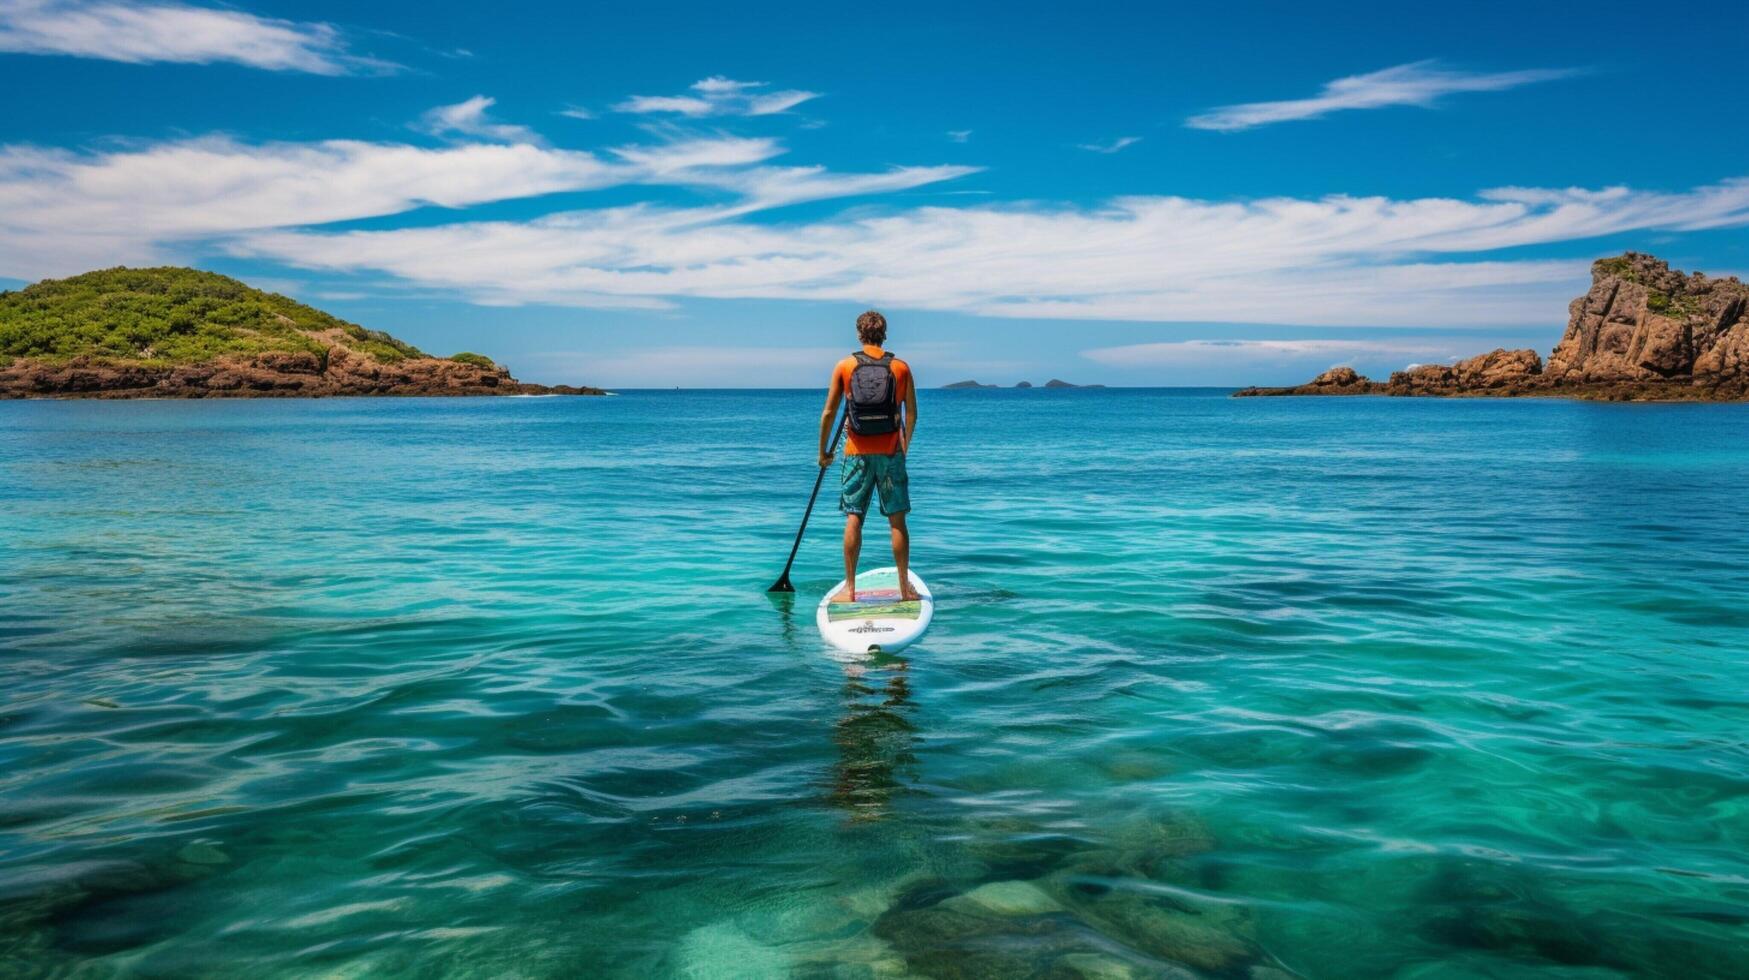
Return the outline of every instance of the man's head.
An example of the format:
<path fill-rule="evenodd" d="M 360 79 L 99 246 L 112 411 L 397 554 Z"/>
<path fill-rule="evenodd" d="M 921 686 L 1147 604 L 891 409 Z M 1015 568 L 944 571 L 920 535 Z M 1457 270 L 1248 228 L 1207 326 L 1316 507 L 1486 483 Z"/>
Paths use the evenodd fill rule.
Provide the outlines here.
<path fill-rule="evenodd" d="M 876 311 L 870 310 L 861 314 L 856 321 L 857 331 L 861 342 L 868 345 L 881 346 L 886 338 L 887 324 L 883 315 Z"/>

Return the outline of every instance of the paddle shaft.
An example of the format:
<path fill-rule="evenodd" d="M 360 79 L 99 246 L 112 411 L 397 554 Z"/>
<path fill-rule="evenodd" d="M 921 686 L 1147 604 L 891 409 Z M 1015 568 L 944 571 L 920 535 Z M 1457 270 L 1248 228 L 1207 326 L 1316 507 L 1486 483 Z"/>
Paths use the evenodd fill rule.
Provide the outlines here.
<path fill-rule="evenodd" d="M 823 482 L 827 467 L 822 465 L 817 476 L 816 481 L 783 571 L 779 578 L 767 591 L 772 592 L 795 592 L 789 576 L 814 505 Z M 831 456 L 835 453 L 845 426 L 845 416 L 840 416 L 830 447 L 826 453 Z"/>

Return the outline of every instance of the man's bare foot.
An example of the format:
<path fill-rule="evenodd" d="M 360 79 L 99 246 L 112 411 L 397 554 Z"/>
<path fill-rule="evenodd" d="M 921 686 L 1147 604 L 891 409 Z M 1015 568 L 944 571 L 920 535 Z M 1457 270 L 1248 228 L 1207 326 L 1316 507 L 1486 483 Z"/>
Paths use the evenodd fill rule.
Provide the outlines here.
<path fill-rule="evenodd" d="M 853 603 L 856 601 L 855 596 L 855 590 L 848 586 L 834 595 L 831 600 L 832 603 Z"/>
<path fill-rule="evenodd" d="M 919 601 L 921 597 L 914 587 L 908 582 L 900 582 L 900 595 L 902 601 Z"/>

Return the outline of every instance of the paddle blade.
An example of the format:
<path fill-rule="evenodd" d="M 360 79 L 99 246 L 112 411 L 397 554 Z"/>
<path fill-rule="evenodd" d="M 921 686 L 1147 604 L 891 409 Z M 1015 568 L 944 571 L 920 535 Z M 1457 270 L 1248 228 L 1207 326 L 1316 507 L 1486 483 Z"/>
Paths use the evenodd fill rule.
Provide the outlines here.
<path fill-rule="evenodd" d="M 788 571 L 786 570 L 775 583 L 772 584 L 767 590 L 768 593 L 794 593 L 795 590 L 789 579 Z"/>

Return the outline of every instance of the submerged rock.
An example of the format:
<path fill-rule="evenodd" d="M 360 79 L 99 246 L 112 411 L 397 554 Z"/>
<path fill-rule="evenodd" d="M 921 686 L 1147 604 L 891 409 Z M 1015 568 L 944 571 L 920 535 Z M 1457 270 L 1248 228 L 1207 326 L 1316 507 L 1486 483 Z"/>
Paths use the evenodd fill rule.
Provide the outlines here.
<path fill-rule="evenodd" d="M 1071 953 L 1060 958 L 1056 965 L 1060 974 L 1080 980 L 1132 980 L 1151 975 L 1138 970 L 1131 964 L 1119 959 L 1096 953 Z"/>
<path fill-rule="evenodd" d="M 210 843 L 202 842 L 193 842 L 183 847 L 177 854 L 178 859 L 188 863 L 200 865 L 220 865 L 230 863 L 231 859 L 227 854 L 218 847 Z"/>
<path fill-rule="evenodd" d="M 714 923 L 688 932 L 680 941 L 675 949 L 674 976 L 699 980 L 755 980 L 788 975 L 791 960 L 780 950 L 764 945 L 727 923 Z"/>
<path fill-rule="evenodd" d="M 1259 957 L 1249 938 L 1253 930 L 1248 914 L 1238 907 L 1214 904 L 1199 908 L 1171 903 L 1159 897 L 1126 890 L 1113 889 L 1075 909 L 1082 918 L 1099 926 L 1101 931 L 1131 947 L 1161 959 L 1211 971 L 1229 971 Z"/>
<path fill-rule="evenodd" d="M 1001 881 L 982 885 L 953 899 L 950 903 L 1003 916 L 1041 915 L 1062 911 L 1062 906 L 1043 889 L 1028 881 Z"/>

